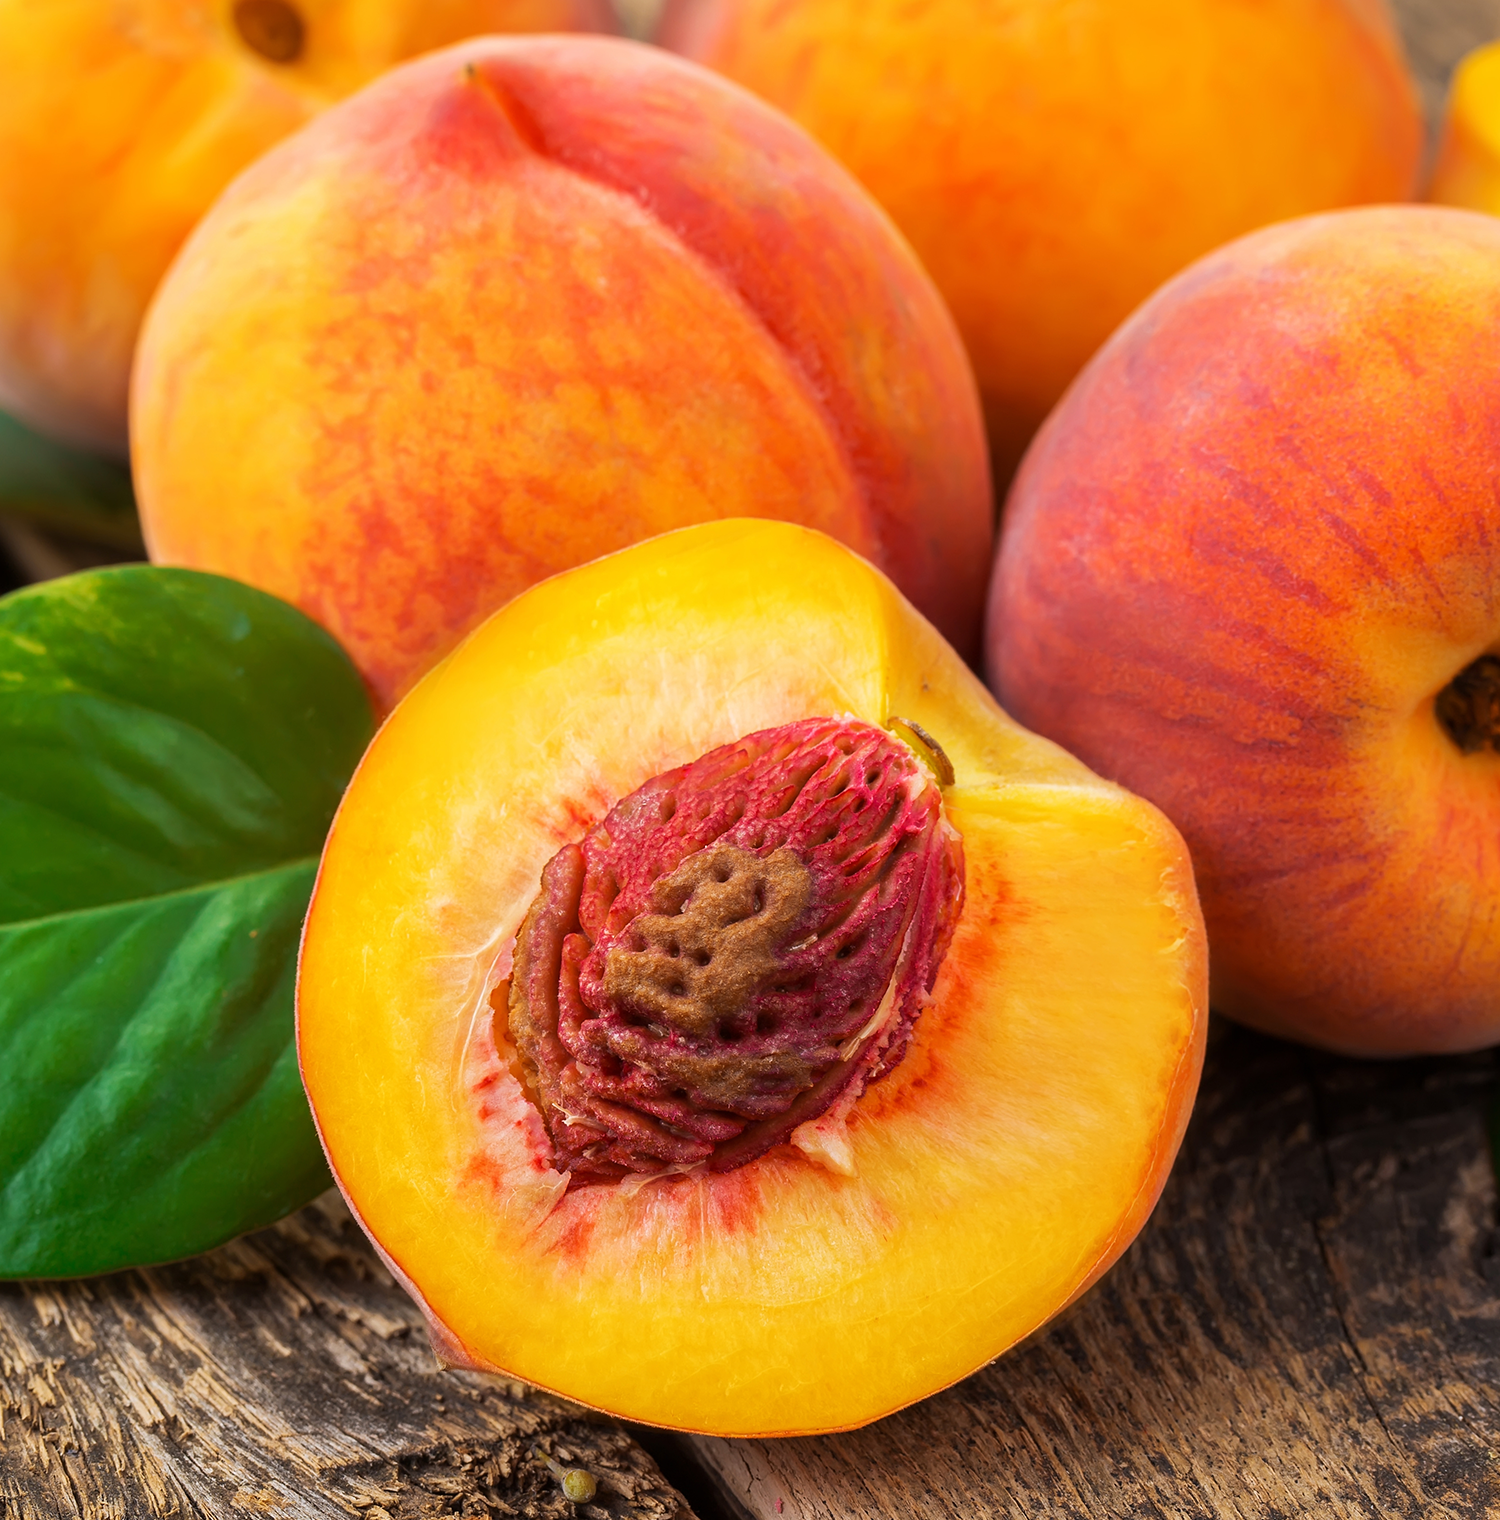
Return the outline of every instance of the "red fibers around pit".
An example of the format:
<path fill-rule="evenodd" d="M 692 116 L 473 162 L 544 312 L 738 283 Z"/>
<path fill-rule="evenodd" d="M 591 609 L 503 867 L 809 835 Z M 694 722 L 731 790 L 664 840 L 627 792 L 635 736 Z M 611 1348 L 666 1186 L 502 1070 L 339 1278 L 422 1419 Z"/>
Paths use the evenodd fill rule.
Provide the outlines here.
<path fill-rule="evenodd" d="M 942 819 L 940 793 L 906 748 L 881 729 L 850 719 L 814 718 L 753 734 L 649 781 L 621 802 L 580 841 L 554 855 L 518 937 L 508 999 L 509 1032 L 555 1148 L 554 1164 L 582 1182 L 703 1164 L 723 1172 L 755 1158 L 898 1062 L 947 948 L 963 899 L 963 856 L 958 838 Z"/>

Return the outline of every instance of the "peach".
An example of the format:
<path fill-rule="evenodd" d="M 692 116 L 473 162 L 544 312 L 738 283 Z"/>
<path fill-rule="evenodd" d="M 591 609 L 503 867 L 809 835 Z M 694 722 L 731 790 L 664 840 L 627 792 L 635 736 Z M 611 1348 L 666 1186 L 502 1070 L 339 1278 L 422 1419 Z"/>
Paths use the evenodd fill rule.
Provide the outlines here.
<path fill-rule="evenodd" d="M 129 368 L 141 317 L 154 288 L 189 230 L 230 180 L 265 149 L 399 60 L 479 32 L 610 26 L 608 0 L 70 0 L 67 4 L 0 1 L 0 405 L 38 428 L 89 447 L 124 452 Z"/>
<path fill-rule="evenodd" d="M 541 583 L 503 608 L 401 702 L 366 755 L 331 829 L 305 931 L 297 992 L 300 1066 L 330 1161 L 353 1210 L 427 1313 L 447 1361 L 518 1377 L 633 1419 L 733 1435 L 821 1431 L 864 1423 L 960 1378 L 1034 1329 L 1105 1272 L 1148 1217 L 1176 1151 L 1197 1084 L 1205 1026 L 1203 933 L 1183 843 L 1161 815 L 1006 718 L 948 645 L 879 572 L 828 538 L 792 524 L 742 520 L 684 528 Z"/>
<path fill-rule="evenodd" d="M 1439 146 L 1428 192 L 1429 199 L 1436 203 L 1500 214 L 1500 43 L 1491 43 L 1468 54 L 1455 70 L 1448 95 Z"/>
<path fill-rule="evenodd" d="M 152 559 L 233 575 L 293 602 L 341 639 L 386 707 L 493 609 L 543 576 L 675 526 L 737 514 L 791 519 L 828 531 L 882 566 L 964 652 L 977 654 L 991 531 L 991 490 L 977 392 L 952 321 L 916 260 L 869 197 L 796 126 L 716 76 L 644 45 L 589 37 L 476 41 L 407 66 L 325 115 L 248 171 L 204 220 L 163 285 L 146 324 L 133 386 L 135 479 Z"/>
<path fill-rule="evenodd" d="M 1210 937 L 1215 1007 L 1269 1031 L 1368 1056 L 1471 1049 L 1500 1040 L 1500 537 L 1500 374 L 1493 355 L 1500 324 L 1500 221 L 1450 209 L 1396 206 L 1298 220 L 1245 238 L 1192 267 L 1149 301 L 1096 357 L 1036 439 L 1012 492 L 992 593 L 988 642 L 993 689 L 1015 715 L 1162 807 L 1183 831 L 1195 860 Z"/>
<path fill-rule="evenodd" d="M 1417 99 L 1383 0 L 1133 0 L 1074 0 L 670 0 L 662 41 L 722 71 L 793 115 L 854 171 L 909 237 L 954 311 L 979 376 L 998 476 L 1008 478 L 1027 440 L 1079 368 L 1116 325 L 1163 280 L 1218 244 L 1266 223 L 1330 207 L 1407 198 L 1414 191 L 1422 134 Z"/>

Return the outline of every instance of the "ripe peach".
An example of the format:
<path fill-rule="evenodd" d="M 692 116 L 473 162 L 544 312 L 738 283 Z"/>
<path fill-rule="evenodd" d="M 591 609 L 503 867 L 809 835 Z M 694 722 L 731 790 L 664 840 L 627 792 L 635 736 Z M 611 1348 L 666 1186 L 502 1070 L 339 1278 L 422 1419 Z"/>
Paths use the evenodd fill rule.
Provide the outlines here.
<path fill-rule="evenodd" d="M 478 32 L 611 26 L 608 0 L 102 0 L 37 5 L 33 0 L 0 0 L 0 407 L 59 437 L 107 450 L 125 450 L 127 380 L 139 323 L 151 293 L 189 230 L 233 176 L 275 142 L 397 61 Z"/>
<path fill-rule="evenodd" d="M 1329 213 L 1258 232 L 1205 259 L 1165 287 L 1113 337 L 1046 424 L 1024 463 L 1011 498 L 992 594 L 988 642 L 993 687 L 1011 712 L 1163 808 L 1183 831 L 1195 859 L 1210 936 L 1215 1007 L 1264 1029 L 1361 1055 L 1464 1050 L 1500 1040 L 1500 681 L 1500 373 L 1493 354 L 1500 325 L 1500 221 L 1428 206 Z"/>
<path fill-rule="evenodd" d="M 1163 280 L 1209 249 L 1260 225 L 1328 207 L 1407 198 L 1414 190 L 1422 133 L 1417 99 L 1382 0 L 1073 0 L 672 0 L 661 40 L 747 86 L 791 114 L 850 167 L 912 240 L 958 320 L 979 377 L 998 476 L 1007 479 L 1030 435 L 1082 364 L 1122 319 Z"/>
<path fill-rule="evenodd" d="M 298 993 L 300 1066 L 327 1151 L 351 1207 L 431 1318 L 436 1346 L 450 1362 L 511 1374 L 631 1418 L 723 1434 L 807 1432 L 859 1425 L 960 1378 L 1047 1319 L 1108 1268 L 1148 1216 L 1174 1156 L 1197 1083 L 1205 1025 L 1203 936 L 1185 849 L 1161 815 L 1006 718 L 955 654 L 877 570 L 822 535 L 789 524 L 741 520 L 682 529 L 544 582 L 498 612 L 398 706 L 363 761 L 330 834 L 305 932 Z"/>
<path fill-rule="evenodd" d="M 473 42 L 405 67 L 320 119 L 244 175 L 197 230 L 156 298 L 137 359 L 133 424 L 137 489 L 152 559 L 231 574 L 293 602 L 339 637 L 386 706 L 495 607 L 543 576 L 672 527 L 735 514 L 787 518 L 826 530 L 879 563 L 955 643 L 977 656 L 991 529 L 991 492 L 978 399 L 960 341 L 934 288 L 874 202 L 797 127 L 716 76 L 643 45 L 588 37 Z"/>
<path fill-rule="evenodd" d="M 1450 87 L 1439 146 L 1428 194 L 1432 202 L 1500 214 L 1500 43 L 1491 43 L 1468 54 L 1457 67 Z"/>

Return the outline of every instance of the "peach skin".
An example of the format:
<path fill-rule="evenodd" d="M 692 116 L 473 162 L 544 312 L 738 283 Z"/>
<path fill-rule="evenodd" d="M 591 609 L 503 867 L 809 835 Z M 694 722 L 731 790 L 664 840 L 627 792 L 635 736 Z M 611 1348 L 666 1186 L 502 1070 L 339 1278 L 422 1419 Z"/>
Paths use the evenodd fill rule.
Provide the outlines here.
<path fill-rule="evenodd" d="M 1436 203 L 1500 214 L 1500 43 L 1493 43 L 1470 52 L 1458 65 L 1450 87 L 1438 150 L 1427 198 Z"/>
<path fill-rule="evenodd" d="M 141 318 L 152 292 L 187 233 L 229 181 L 265 149 L 399 60 L 477 33 L 613 27 L 608 0 L 66 0 L 0 0 L 0 406 L 45 432 L 88 447 L 124 453 L 129 369 Z"/>
<path fill-rule="evenodd" d="M 1208 927 L 1215 1007 L 1269 1031 L 1361 1055 L 1472 1050 L 1500 1039 L 1500 379 L 1500 221 L 1472 212 L 1412 206 L 1341 211 L 1265 229 L 1212 254 L 1163 288 L 1105 345 L 1040 432 L 1012 492 L 992 593 L 988 639 L 992 685 L 1012 713 L 1164 809 L 1183 832 L 1194 857 Z"/>
<path fill-rule="evenodd" d="M 479 40 L 408 65 L 321 117 L 242 176 L 194 234 L 161 289 L 146 324 L 133 389 L 134 462 L 144 530 L 153 559 L 235 575 L 295 603 L 341 639 L 386 707 L 491 611 L 540 577 L 676 526 L 735 514 L 791 519 L 828 531 L 883 568 L 965 654 L 977 653 L 993 509 L 982 421 L 972 374 L 950 317 L 917 260 L 869 196 L 795 125 L 718 76 L 645 45 L 598 37 Z"/>
<path fill-rule="evenodd" d="M 955 315 L 979 375 L 998 478 L 1007 480 L 1029 437 L 1079 368 L 1116 325 L 1163 280 L 1212 247 L 1265 223 L 1344 204 L 1403 199 L 1413 194 L 1423 133 L 1417 99 L 1383 0 L 813 0 L 671 0 L 660 40 L 725 73 L 791 114 L 837 155 L 885 206 L 924 260 Z"/>

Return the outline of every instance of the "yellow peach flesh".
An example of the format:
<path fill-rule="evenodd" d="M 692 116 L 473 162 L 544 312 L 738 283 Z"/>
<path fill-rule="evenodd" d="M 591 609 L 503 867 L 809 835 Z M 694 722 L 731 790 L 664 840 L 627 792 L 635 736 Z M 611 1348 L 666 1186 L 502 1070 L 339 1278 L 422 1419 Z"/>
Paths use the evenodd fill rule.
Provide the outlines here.
<path fill-rule="evenodd" d="M 439 1323 L 449 1356 L 526 1379 L 633 1419 L 733 1434 L 806 1432 L 858 1425 L 955 1381 L 1054 1314 L 1118 1255 L 1150 1212 L 1182 1133 L 1201 1061 L 1205 1006 L 1202 934 L 1185 851 L 1161 816 L 1006 719 L 940 638 L 874 570 L 817 533 L 781 524 L 728 522 L 679 531 L 541 584 L 492 618 L 403 702 L 364 761 L 331 834 L 306 932 L 300 977 L 299 1037 L 304 1076 L 335 1172 L 360 1218 Z M 548 1166 L 539 1121 L 496 1043 L 487 1001 L 546 860 L 648 777 L 748 732 L 814 714 L 847 714 L 881 724 L 897 713 L 936 735 L 957 771 L 946 805 L 968 859 L 967 906 L 908 1055 L 856 1103 L 847 1129 L 857 1174 L 841 1177 L 785 1145 L 739 1170 L 570 1189 Z"/>

